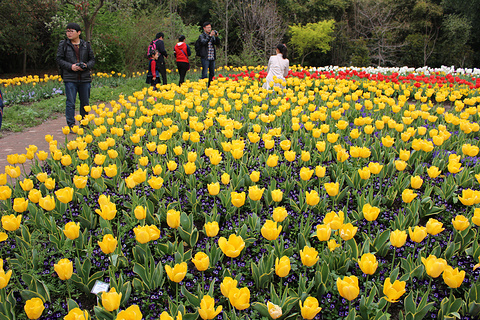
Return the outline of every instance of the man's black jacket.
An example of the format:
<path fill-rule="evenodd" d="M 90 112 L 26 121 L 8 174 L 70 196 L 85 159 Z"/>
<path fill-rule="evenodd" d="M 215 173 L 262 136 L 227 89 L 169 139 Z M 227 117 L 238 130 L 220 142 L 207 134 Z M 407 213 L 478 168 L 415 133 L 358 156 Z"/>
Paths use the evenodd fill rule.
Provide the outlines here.
<path fill-rule="evenodd" d="M 204 32 L 199 36 L 200 44 L 200 56 L 203 60 L 208 58 L 208 44 L 211 40 L 214 50 L 214 60 L 216 60 L 216 50 L 215 46 L 219 44 L 220 44 L 220 40 L 218 36 L 217 36 L 212 37 Z"/>
<path fill-rule="evenodd" d="M 95 59 L 93 51 L 90 44 L 80 38 L 79 50 L 80 60 L 79 62 L 83 62 L 87 65 L 87 69 L 83 71 L 72 71 L 71 66 L 77 63 L 77 58 L 75 52 L 73 45 L 69 39 L 60 41 L 57 52 L 56 61 L 60 68 L 62 68 L 63 73 L 62 77 L 65 82 L 91 82 L 91 70 L 95 63 Z"/>

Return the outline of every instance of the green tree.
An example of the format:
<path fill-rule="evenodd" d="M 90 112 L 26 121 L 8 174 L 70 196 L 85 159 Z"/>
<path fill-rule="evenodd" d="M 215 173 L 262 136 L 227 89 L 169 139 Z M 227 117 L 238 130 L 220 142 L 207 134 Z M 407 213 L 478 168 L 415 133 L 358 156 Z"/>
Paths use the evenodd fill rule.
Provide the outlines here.
<path fill-rule="evenodd" d="M 65 3 L 70 5 L 74 7 L 74 8 L 78 13 L 83 22 L 85 39 L 86 41 L 90 41 L 95 20 L 100 10 L 105 4 L 105 0 L 64 0 Z"/>
<path fill-rule="evenodd" d="M 294 48 L 294 49 L 301 57 L 301 64 L 303 64 L 305 57 L 313 52 L 320 51 L 324 53 L 328 52 L 331 48 L 330 44 L 334 39 L 333 33 L 335 22 L 334 20 L 327 20 L 323 21 L 320 21 L 316 23 L 307 23 L 304 27 L 300 24 L 289 26 L 290 30 L 291 38 L 290 42 Z"/>
<path fill-rule="evenodd" d="M 16 1 L 0 1 L 0 19 L 2 22 L 0 25 L 0 37 L 1 51 L 3 51 L 3 55 L 14 55 L 21 58 L 22 64 L 22 70 L 25 75 L 28 63 L 30 66 L 41 53 L 40 50 L 44 44 L 45 38 L 48 38 L 47 31 L 44 24 L 48 21 L 51 14 L 55 9 L 55 2 L 48 0 L 18 0 Z M 27 63 L 27 58 L 32 60 Z"/>

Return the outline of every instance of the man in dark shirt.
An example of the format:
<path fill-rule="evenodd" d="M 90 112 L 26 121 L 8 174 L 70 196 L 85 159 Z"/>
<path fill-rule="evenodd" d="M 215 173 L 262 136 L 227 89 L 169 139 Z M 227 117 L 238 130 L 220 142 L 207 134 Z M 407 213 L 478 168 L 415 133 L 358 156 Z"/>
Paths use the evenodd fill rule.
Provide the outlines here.
<path fill-rule="evenodd" d="M 168 54 L 166 50 L 165 51 L 164 39 L 164 35 L 162 32 L 158 32 L 156 36 L 156 40 L 154 41 L 156 49 L 160 54 L 158 60 L 157 58 L 156 67 L 160 74 L 162 78 L 162 82 L 164 86 L 167 84 L 167 78 L 166 73 L 165 58 L 168 58 Z"/>
<path fill-rule="evenodd" d="M 201 79 L 207 78 L 207 71 L 208 73 L 208 87 L 214 76 L 215 68 L 216 51 L 215 46 L 219 44 L 220 42 L 217 31 L 213 30 L 212 29 L 210 22 L 205 22 L 203 25 L 204 32 L 199 36 L 200 48 L 199 54 L 201 58 L 202 68 L 202 74 Z"/>
<path fill-rule="evenodd" d="M 91 70 L 95 63 L 94 54 L 90 44 L 80 38 L 81 30 L 80 26 L 76 23 L 69 23 L 66 28 L 66 33 L 67 39 L 60 42 L 58 47 L 56 60 L 61 70 L 61 75 L 64 81 L 65 86 L 66 104 L 66 122 L 69 127 L 75 126 L 75 104 L 77 92 L 80 100 L 80 114 L 83 120 L 88 113 L 85 111 L 84 107 L 89 105 L 89 100 L 91 84 Z"/>

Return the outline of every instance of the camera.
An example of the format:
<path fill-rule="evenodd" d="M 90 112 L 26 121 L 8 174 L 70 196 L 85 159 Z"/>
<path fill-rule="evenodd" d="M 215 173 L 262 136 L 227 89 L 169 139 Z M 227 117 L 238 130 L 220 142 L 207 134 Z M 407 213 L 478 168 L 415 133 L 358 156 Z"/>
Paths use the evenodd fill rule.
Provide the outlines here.
<path fill-rule="evenodd" d="M 78 62 L 80 63 L 76 63 L 76 67 L 77 66 L 83 69 L 87 69 L 87 67 L 86 63 L 82 62 Z"/>
<path fill-rule="evenodd" d="M 218 31 L 217 30 L 213 30 L 213 32 L 214 32 L 217 37 L 218 35 Z"/>

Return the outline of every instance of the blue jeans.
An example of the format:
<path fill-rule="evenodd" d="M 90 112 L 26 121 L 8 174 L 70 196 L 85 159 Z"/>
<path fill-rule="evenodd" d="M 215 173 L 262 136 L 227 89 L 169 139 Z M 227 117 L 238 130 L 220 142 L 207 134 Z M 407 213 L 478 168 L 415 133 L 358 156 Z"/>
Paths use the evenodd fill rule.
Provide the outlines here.
<path fill-rule="evenodd" d="M 66 108 L 66 117 L 67 125 L 71 127 L 75 125 L 75 104 L 77 93 L 77 91 L 79 96 L 80 102 L 80 114 L 83 119 L 88 113 L 84 109 L 85 106 L 89 105 L 89 99 L 90 93 L 91 83 L 87 82 L 65 82 Z"/>
<path fill-rule="evenodd" d="M 215 68 L 215 60 L 209 60 L 201 58 L 202 68 L 202 74 L 201 79 L 203 79 L 207 78 L 207 70 L 208 72 L 208 85 L 210 85 L 210 83 L 212 80 L 214 76 Z"/>

